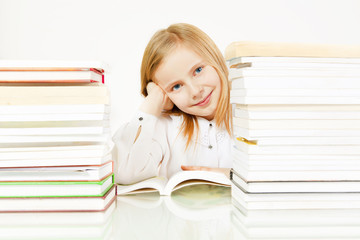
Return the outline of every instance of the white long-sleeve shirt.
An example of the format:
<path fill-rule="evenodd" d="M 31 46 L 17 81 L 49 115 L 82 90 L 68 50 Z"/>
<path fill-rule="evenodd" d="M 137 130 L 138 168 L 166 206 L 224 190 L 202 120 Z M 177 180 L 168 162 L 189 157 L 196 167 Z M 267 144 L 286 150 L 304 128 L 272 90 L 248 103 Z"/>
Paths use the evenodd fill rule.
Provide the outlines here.
<path fill-rule="evenodd" d="M 228 133 L 225 129 L 218 129 L 214 121 L 209 121 L 203 118 L 198 117 L 199 129 L 199 134 L 197 139 L 192 141 L 189 147 L 185 150 L 187 139 L 179 132 L 182 122 L 182 116 L 177 116 L 157 117 L 139 111 L 129 123 L 123 125 L 116 133 L 113 138 L 117 151 L 117 160 L 115 163 L 115 182 L 122 184 L 129 184 L 143 180 L 155 176 L 163 176 L 169 178 L 175 173 L 181 171 L 181 165 L 194 166 L 201 166 L 225 168 L 232 168 L 232 163 L 230 155 L 230 150 L 233 145 L 233 141 Z"/>

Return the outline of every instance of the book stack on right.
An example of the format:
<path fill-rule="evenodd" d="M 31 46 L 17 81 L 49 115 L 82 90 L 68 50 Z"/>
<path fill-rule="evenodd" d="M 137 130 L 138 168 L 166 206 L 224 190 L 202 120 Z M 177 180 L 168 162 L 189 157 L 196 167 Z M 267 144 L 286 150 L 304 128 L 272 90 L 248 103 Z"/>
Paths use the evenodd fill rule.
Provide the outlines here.
<path fill-rule="evenodd" d="M 108 90 L 104 83 L 104 71 L 98 62 L 44 61 L 11 61 L 1 60 L 0 65 L 0 212 L 43 212 L 102 211 L 108 209 L 115 199 L 115 187 L 113 183 L 113 163 L 111 153 L 109 123 L 110 103 Z"/>
<path fill-rule="evenodd" d="M 235 144 L 233 149 L 232 194 L 234 205 L 244 209 L 311 209 L 360 208 L 360 46 L 296 44 L 248 42 L 235 42 L 228 46 L 225 53 L 229 68 L 229 78 L 231 82 L 231 102 L 233 106 L 233 117 Z"/>

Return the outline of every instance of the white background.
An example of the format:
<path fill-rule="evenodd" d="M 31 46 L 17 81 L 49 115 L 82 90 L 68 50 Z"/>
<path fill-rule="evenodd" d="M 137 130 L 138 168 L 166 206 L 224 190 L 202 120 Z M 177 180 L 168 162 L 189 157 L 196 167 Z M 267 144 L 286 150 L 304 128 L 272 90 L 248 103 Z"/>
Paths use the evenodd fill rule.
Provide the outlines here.
<path fill-rule="evenodd" d="M 183 22 L 194 24 L 206 32 L 215 42 L 223 53 L 230 42 L 245 40 L 287 42 L 360 44 L 360 0 L 210 0 L 180 0 L 176 1 L 166 0 L 105 0 L 101 1 L 91 0 L 0 0 L 0 59 L 73 60 L 97 60 L 106 63 L 106 83 L 110 87 L 112 96 L 112 107 L 111 124 L 113 133 L 123 123 L 129 120 L 142 101 L 140 93 L 140 67 L 143 51 L 150 37 L 160 28 L 165 28 L 172 23 Z"/>

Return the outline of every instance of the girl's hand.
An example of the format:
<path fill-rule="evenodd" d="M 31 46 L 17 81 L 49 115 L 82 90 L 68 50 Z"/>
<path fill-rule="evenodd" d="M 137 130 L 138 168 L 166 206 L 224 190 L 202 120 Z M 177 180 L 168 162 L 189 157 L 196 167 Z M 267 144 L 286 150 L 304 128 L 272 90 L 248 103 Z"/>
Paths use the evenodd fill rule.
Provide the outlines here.
<path fill-rule="evenodd" d="M 158 85 L 153 82 L 149 82 L 147 86 L 147 89 L 148 95 L 143 103 L 140 108 L 141 111 L 157 116 L 160 116 L 163 110 L 170 110 L 172 109 L 174 105 L 165 93 Z"/>
<path fill-rule="evenodd" d="M 225 174 L 229 179 L 230 177 L 230 168 L 213 168 L 201 166 L 185 166 L 183 165 L 181 166 L 182 170 L 187 171 L 208 171 L 217 172 Z"/>
<path fill-rule="evenodd" d="M 158 85 L 153 82 L 149 82 L 147 85 L 147 91 L 149 95 L 152 94 L 160 94 L 162 96 L 163 100 L 162 105 L 164 110 L 171 110 L 173 108 L 174 104 L 172 102 L 165 93 Z"/>

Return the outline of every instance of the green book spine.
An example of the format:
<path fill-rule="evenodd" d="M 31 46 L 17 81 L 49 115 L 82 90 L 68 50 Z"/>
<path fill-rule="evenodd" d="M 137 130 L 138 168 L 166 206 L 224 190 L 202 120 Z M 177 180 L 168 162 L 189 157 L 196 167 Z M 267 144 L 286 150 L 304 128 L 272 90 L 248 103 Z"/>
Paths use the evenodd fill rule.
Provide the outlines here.
<path fill-rule="evenodd" d="M 30 187 L 32 186 L 35 187 L 39 185 L 63 185 L 61 186 L 68 185 L 102 185 L 110 178 L 112 178 L 112 182 L 101 194 L 93 195 L 70 195 L 62 196 L 54 195 L 46 196 L 48 195 L 42 196 L 0 196 L 0 200 L 2 198 L 65 198 L 86 197 L 103 197 L 111 188 L 114 184 L 114 175 L 111 175 L 105 179 L 101 181 L 95 181 L 91 182 L 87 181 L 81 182 L 0 182 L 0 189 L 2 185 L 26 185 Z"/>

